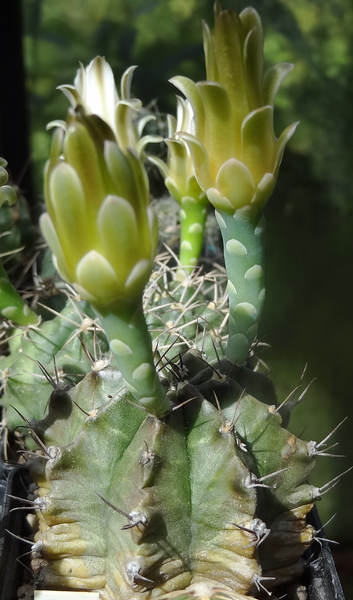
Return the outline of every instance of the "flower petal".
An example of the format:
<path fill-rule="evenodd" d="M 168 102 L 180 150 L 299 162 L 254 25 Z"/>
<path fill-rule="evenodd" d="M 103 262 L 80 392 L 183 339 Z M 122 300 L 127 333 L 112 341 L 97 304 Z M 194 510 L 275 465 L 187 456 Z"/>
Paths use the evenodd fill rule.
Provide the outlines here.
<path fill-rule="evenodd" d="M 177 76 L 170 79 L 169 81 L 183 93 L 191 104 L 194 116 L 195 124 L 195 135 L 201 140 L 203 139 L 204 123 L 205 120 L 203 104 L 200 97 L 199 90 L 196 84 L 190 79 L 186 77 L 181 76 Z"/>
<path fill-rule="evenodd" d="M 290 72 L 293 69 L 294 65 L 289 63 L 279 63 L 272 66 L 266 73 L 263 80 L 263 99 L 265 105 L 273 105 L 274 103 L 276 94 L 281 84 L 284 79 Z"/>
<path fill-rule="evenodd" d="M 234 155 L 232 128 L 232 109 L 227 92 L 221 84 L 210 82 L 197 84 L 200 96 L 203 102 L 205 118 L 205 126 L 202 141 L 207 151 L 210 163 L 211 174 L 215 178 L 221 164 Z"/>
<path fill-rule="evenodd" d="M 205 59 L 206 72 L 208 81 L 217 81 L 217 69 L 214 52 L 213 36 L 207 23 L 203 22 L 203 44 Z"/>
<path fill-rule="evenodd" d="M 111 128 L 114 129 L 115 106 L 119 100 L 115 84 L 114 77 L 111 67 L 104 58 L 98 56 L 86 67 L 86 86 L 84 102 L 90 112 L 99 116 L 110 125 Z"/>
<path fill-rule="evenodd" d="M 49 213 L 51 213 L 51 204 L 48 185 L 51 172 L 58 162 L 63 149 L 64 131 L 60 126 L 58 129 L 56 129 L 52 138 L 49 160 L 46 162 L 44 172 L 44 194 L 47 207 Z"/>
<path fill-rule="evenodd" d="M 207 191 L 207 197 L 209 201 L 214 207 L 217 210 L 231 214 L 234 213 L 234 208 L 232 204 L 229 199 L 224 196 L 215 188 L 209 188 Z"/>
<path fill-rule="evenodd" d="M 214 180 L 211 175 L 208 155 L 202 143 L 194 136 L 184 133 L 178 133 L 179 137 L 185 141 L 189 149 L 191 155 L 196 178 L 202 190 L 206 191 L 209 188 L 214 186 Z"/>
<path fill-rule="evenodd" d="M 183 131 L 188 133 L 192 133 L 194 116 L 191 104 L 188 100 L 183 98 L 179 96 L 176 96 L 177 100 L 177 112 L 176 127 L 173 134 L 168 137 L 173 137 L 175 131 Z"/>
<path fill-rule="evenodd" d="M 251 111 L 263 105 L 262 92 L 263 62 L 263 34 L 261 20 L 256 10 L 249 6 L 239 15 L 243 30 L 246 35 L 243 50 L 243 56 L 249 104 L 249 110 Z"/>
<path fill-rule="evenodd" d="M 245 38 L 240 19 L 235 11 L 227 10 L 220 12 L 215 21 L 214 36 L 214 49 L 217 66 L 217 77 L 216 81 L 224 86 L 229 96 L 232 107 L 236 120 L 241 123 L 246 115 L 249 111 L 247 96 L 245 72 L 243 62 L 243 45 Z"/>
<path fill-rule="evenodd" d="M 140 216 L 140 211 L 144 211 L 149 204 L 150 200 L 149 195 L 149 180 L 145 169 L 136 152 L 129 148 L 128 149 L 126 155 L 131 169 L 136 188 L 137 195 L 133 202 L 129 199 L 133 204 L 138 220 Z"/>
<path fill-rule="evenodd" d="M 260 209 L 264 206 L 272 194 L 276 184 L 276 177 L 271 173 L 266 173 L 260 182 L 257 187 L 254 195 L 251 202 L 255 206 Z"/>
<path fill-rule="evenodd" d="M 75 271 L 70 269 L 65 257 L 58 237 L 56 231 L 54 227 L 51 219 L 48 213 L 43 213 L 40 218 L 39 222 L 41 231 L 50 249 L 53 253 L 56 258 L 58 265 L 59 270 L 64 279 L 72 283 L 75 279 Z"/>
<path fill-rule="evenodd" d="M 152 135 L 146 135 L 137 141 L 136 146 L 136 150 L 139 156 L 141 156 L 145 148 L 148 144 L 153 144 L 157 143 L 161 144 L 164 141 L 162 137 L 157 135 L 154 135 L 150 134 Z"/>
<path fill-rule="evenodd" d="M 219 192 L 229 200 L 235 210 L 250 204 L 255 191 L 255 187 L 252 175 L 247 167 L 239 161 L 233 158 L 224 163 L 219 170 L 216 181 L 216 187 Z"/>
<path fill-rule="evenodd" d="M 91 222 L 88 218 L 87 204 L 82 184 L 74 168 L 67 163 L 61 162 L 52 171 L 49 182 L 49 194 L 51 201 L 51 211 L 50 215 L 58 236 L 65 258 L 70 270 L 73 271 L 76 263 L 88 250 L 94 242 L 96 237 L 95 232 L 95 219 Z"/>
<path fill-rule="evenodd" d="M 99 150 L 92 138 L 91 132 L 82 123 L 75 121 L 69 125 L 65 138 L 64 147 L 64 154 L 67 161 L 73 166 L 79 177 L 82 183 L 87 201 L 87 207 L 90 214 L 95 216 L 97 211 L 103 199 L 109 191 L 105 189 L 99 156 Z"/>
<path fill-rule="evenodd" d="M 132 207 L 128 201 L 122 198 L 111 195 L 104 200 L 97 217 L 97 226 L 101 242 L 102 253 L 110 262 L 121 280 L 125 280 L 134 264 L 140 257 L 144 250 L 141 246 L 138 233 L 138 225 L 135 213 Z"/>
<path fill-rule="evenodd" d="M 132 298 L 141 294 L 149 278 L 152 271 L 152 265 L 151 261 L 145 259 L 141 260 L 135 265 L 125 283 L 125 290 L 127 298 Z"/>
<path fill-rule="evenodd" d="M 122 100 L 126 100 L 130 99 L 131 91 L 131 86 L 133 75 L 134 72 L 137 67 L 136 65 L 130 67 L 125 70 L 122 76 L 121 81 L 121 85 L 120 89 L 121 97 Z"/>
<path fill-rule="evenodd" d="M 282 159 L 285 147 L 287 143 L 294 133 L 299 123 L 300 122 L 296 122 L 285 129 L 282 133 L 277 143 L 276 154 L 274 168 L 274 173 L 277 177 L 278 172 Z"/>
<path fill-rule="evenodd" d="M 273 106 L 265 106 L 250 113 L 244 120 L 242 127 L 242 161 L 250 170 L 254 178 L 255 184 L 259 183 L 265 173 L 273 171 L 276 147 L 276 142 L 273 131 Z"/>
<path fill-rule="evenodd" d="M 169 173 L 165 182 L 168 189 L 177 201 L 180 202 L 182 196 L 187 193 L 187 184 L 188 178 L 192 172 L 192 160 L 185 142 L 181 140 L 171 139 L 167 139 L 166 143 L 168 147 L 168 155 Z M 168 188 L 168 183 L 171 179 L 173 187 L 176 186 L 177 191 L 177 195 Z"/>
<path fill-rule="evenodd" d="M 153 155 L 149 155 L 148 157 L 148 161 L 157 167 L 161 174 L 164 179 L 168 178 L 169 173 L 169 169 L 166 163 L 160 158 Z"/>
<path fill-rule="evenodd" d="M 79 62 L 79 67 L 76 73 L 76 75 L 74 79 L 74 86 L 77 90 L 81 98 L 85 98 L 86 92 L 86 70 L 82 62 Z M 69 86 L 64 86 L 67 87 L 71 87 Z"/>
<path fill-rule="evenodd" d="M 132 202 L 135 202 L 137 191 L 129 161 L 125 155 L 115 142 L 109 141 L 107 140 L 104 145 L 104 156 L 107 167 L 115 188 L 115 195 L 120 196 Z"/>
<path fill-rule="evenodd" d="M 62 85 L 55 88 L 63 92 L 70 102 L 71 106 L 74 108 L 79 104 L 84 104 L 84 100 L 75 86 L 69 85 Z"/>
<path fill-rule="evenodd" d="M 135 118 L 139 107 L 134 107 L 131 102 L 121 101 L 116 105 L 115 114 L 115 131 L 119 147 L 124 151 L 129 147 L 135 150 L 138 139 L 138 133 L 134 126 L 133 121 Z"/>
<path fill-rule="evenodd" d="M 141 136 L 146 125 L 148 123 L 156 120 L 156 117 L 153 115 L 148 115 L 148 114 L 138 119 L 136 126 L 137 127 L 138 137 L 140 137 Z"/>
<path fill-rule="evenodd" d="M 167 117 L 167 137 L 169 138 L 173 138 L 178 128 L 177 127 L 177 119 L 172 115 L 168 114 Z"/>
<path fill-rule="evenodd" d="M 93 297 L 96 299 L 96 303 L 100 305 L 105 305 L 117 300 L 122 296 L 123 292 L 122 284 L 118 279 L 116 274 L 111 264 L 106 258 L 96 251 L 92 250 L 83 257 L 79 262 L 76 268 L 76 282 Z"/>

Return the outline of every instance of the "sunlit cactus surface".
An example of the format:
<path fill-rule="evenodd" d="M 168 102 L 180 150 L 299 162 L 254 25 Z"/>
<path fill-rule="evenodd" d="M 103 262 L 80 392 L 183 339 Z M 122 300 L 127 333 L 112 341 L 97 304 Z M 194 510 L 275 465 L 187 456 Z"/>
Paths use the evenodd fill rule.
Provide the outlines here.
<path fill-rule="evenodd" d="M 118 92 L 110 65 L 101 56 L 79 70 L 73 85 L 60 86 L 71 104 L 66 121 L 55 121 L 51 152 L 45 171 L 46 212 L 41 217 L 41 231 L 53 254 L 62 301 L 57 311 L 44 299 L 39 318 L 35 298 L 30 308 L 3 271 L 0 278 L 3 293 L 0 308 L 7 325 L 7 355 L 1 363 L 3 398 L 9 430 L 24 428 L 32 439 L 27 444 L 27 465 L 38 490 L 29 501 L 37 516 L 31 557 L 38 589 L 98 591 L 101 600 L 147 600 L 155 598 L 242 598 L 282 597 L 288 584 L 300 580 L 304 567 L 303 554 L 319 533 L 307 522 L 307 513 L 336 480 L 319 488 L 307 483 L 317 455 L 324 454 L 324 444 L 303 441 L 287 430 L 290 413 L 301 392 L 281 403 L 258 357 L 258 325 L 265 294 L 263 255 L 264 207 L 274 188 L 284 148 L 296 125 L 289 126 L 277 140 L 273 128 L 273 103 L 278 87 L 292 65 L 278 64 L 263 75 L 263 46 L 261 20 L 254 9 L 224 11 L 216 3 L 214 30 L 203 27 L 207 80 L 197 83 L 179 75 L 171 81 L 186 98 L 177 97 L 178 117 L 168 117 L 166 146 L 161 138 L 144 131 L 153 117 L 131 93 L 133 67 L 124 72 Z M 180 233 L 179 249 L 163 230 L 164 247 L 158 244 L 158 223 L 168 223 L 171 203 L 155 201 L 152 208 L 146 164 L 158 166 L 177 208 L 170 237 Z M 7 185 L 2 200 L 15 200 Z M 213 239 L 216 245 L 210 253 L 206 240 Z"/>

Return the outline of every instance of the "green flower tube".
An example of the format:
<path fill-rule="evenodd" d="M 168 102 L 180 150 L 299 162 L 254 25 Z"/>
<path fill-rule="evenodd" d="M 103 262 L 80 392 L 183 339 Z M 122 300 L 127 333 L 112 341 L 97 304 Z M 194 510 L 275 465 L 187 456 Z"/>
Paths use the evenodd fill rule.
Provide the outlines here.
<path fill-rule="evenodd" d="M 141 160 L 135 151 L 129 148 L 121 150 L 112 131 L 106 123 L 96 115 L 86 115 L 83 108 L 78 108 L 75 113 L 71 112 L 64 132 L 60 127 L 55 133 L 50 158 L 46 166 L 45 193 L 47 212 L 41 218 L 41 227 L 43 234 L 55 257 L 58 270 L 83 298 L 91 302 L 99 316 L 126 382 L 136 399 L 152 412 L 163 414 L 169 409 L 169 402 L 155 371 L 151 342 L 142 313 L 142 293 L 152 271 L 158 236 L 156 218 L 149 204 L 149 190 L 147 176 Z"/>
<path fill-rule="evenodd" d="M 292 68 L 290 64 L 283 63 L 273 66 L 263 78 L 263 36 L 260 18 L 254 8 L 247 8 L 239 15 L 233 10 L 222 11 L 220 5 L 215 3 L 215 24 L 213 32 L 205 25 L 204 30 L 204 45 L 207 81 L 196 83 L 185 77 L 174 77 L 171 81 L 189 99 L 194 115 L 194 132 L 179 132 L 179 136 L 187 144 L 192 160 L 195 176 L 201 188 L 215 208 L 217 218 L 223 237 L 230 303 L 229 339 L 226 354 L 232 360 L 241 363 L 245 362 L 255 337 L 264 297 L 261 239 L 259 232 L 263 229 L 261 222 L 263 209 L 274 189 L 285 146 L 295 130 L 297 123 L 287 127 L 277 140 L 274 133 L 273 120 L 273 106 L 276 93 L 282 81 Z"/>

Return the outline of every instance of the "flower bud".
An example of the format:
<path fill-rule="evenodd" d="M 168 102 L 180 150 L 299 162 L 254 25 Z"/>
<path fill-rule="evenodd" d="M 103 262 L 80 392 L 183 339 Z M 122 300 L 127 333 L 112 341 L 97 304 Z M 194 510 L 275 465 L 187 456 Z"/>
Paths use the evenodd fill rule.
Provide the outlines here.
<path fill-rule="evenodd" d="M 71 113 L 65 133 L 59 128 L 54 135 L 51 156 L 47 164 L 45 178 L 45 191 L 47 211 L 41 218 L 42 232 L 56 259 L 58 269 L 66 280 L 71 283 L 80 295 L 98 307 L 128 302 L 140 296 L 152 270 L 158 236 L 156 218 L 149 204 L 149 193 L 148 180 L 143 164 L 135 151 L 129 148 L 123 152 L 118 145 L 111 130 L 101 118 L 95 115 L 86 115 L 83 109 L 77 109 L 75 114 Z"/>

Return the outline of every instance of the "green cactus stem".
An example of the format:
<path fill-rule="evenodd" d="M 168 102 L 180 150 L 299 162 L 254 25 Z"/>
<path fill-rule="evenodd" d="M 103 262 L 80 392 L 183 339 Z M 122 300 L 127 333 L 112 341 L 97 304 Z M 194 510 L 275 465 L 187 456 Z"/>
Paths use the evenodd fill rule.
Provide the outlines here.
<path fill-rule="evenodd" d="M 182 281 L 185 277 L 185 271 L 189 272 L 195 268 L 199 261 L 203 244 L 208 208 L 208 201 L 205 197 L 200 201 L 190 196 L 184 196 L 180 201 L 181 208 L 180 211 L 181 229 L 180 236 L 180 245 L 179 260 L 182 268 L 178 269 L 176 273 L 176 279 Z"/>
<path fill-rule="evenodd" d="M 223 238 L 225 262 L 228 280 L 229 306 L 229 335 L 226 353 L 228 359 L 242 365 L 247 359 L 251 345 L 256 337 L 258 324 L 265 296 L 263 265 L 263 258 L 262 235 L 264 227 L 264 222 L 262 217 L 259 221 L 259 214 L 257 208 L 245 207 L 230 214 L 216 210 L 216 216 Z"/>
<path fill-rule="evenodd" d="M 146 323 L 142 307 L 142 301 L 119 303 L 115 309 L 100 307 L 96 310 L 109 341 L 110 347 L 117 360 L 125 381 L 126 386 L 140 404 L 153 413 L 159 415 L 165 414 L 170 408 L 170 404 L 159 378 L 154 364 L 151 339 Z"/>

